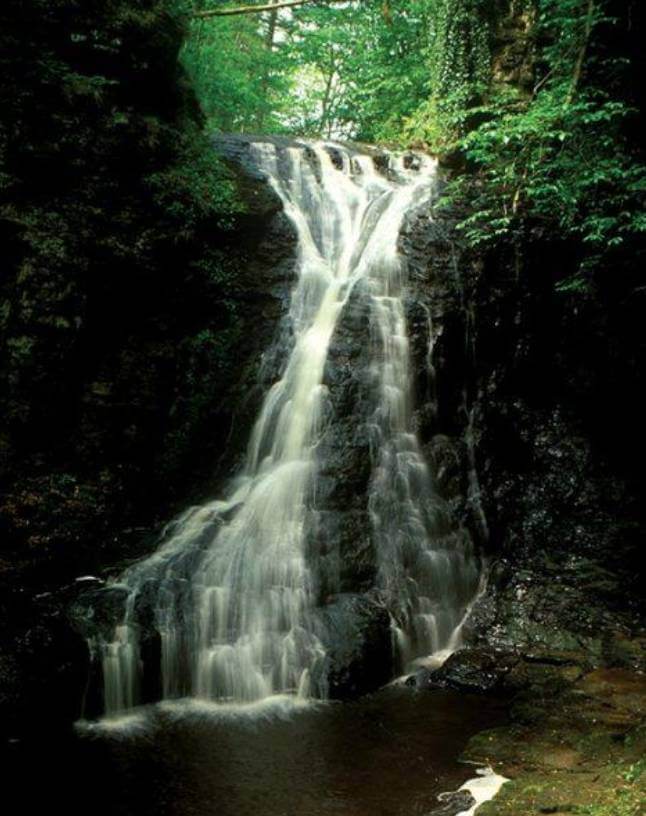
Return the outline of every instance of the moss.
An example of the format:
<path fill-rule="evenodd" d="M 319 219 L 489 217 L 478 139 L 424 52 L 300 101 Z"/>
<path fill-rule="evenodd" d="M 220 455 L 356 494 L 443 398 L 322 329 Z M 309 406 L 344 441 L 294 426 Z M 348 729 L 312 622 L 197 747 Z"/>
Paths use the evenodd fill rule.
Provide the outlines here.
<path fill-rule="evenodd" d="M 495 799 L 478 809 L 478 816 L 528 816 L 532 813 L 577 813 L 589 816 L 640 816 L 646 801 L 646 778 L 644 756 L 646 748 L 646 681 L 642 674 L 626 669 L 601 669 L 590 672 L 546 700 L 531 687 L 523 696 L 522 707 L 517 702 L 512 711 L 512 723 L 508 726 L 481 733 L 470 741 L 464 756 L 469 760 L 489 763 L 510 780 Z M 533 704 L 534 710 L 530 717 L 526 714 Z"/>

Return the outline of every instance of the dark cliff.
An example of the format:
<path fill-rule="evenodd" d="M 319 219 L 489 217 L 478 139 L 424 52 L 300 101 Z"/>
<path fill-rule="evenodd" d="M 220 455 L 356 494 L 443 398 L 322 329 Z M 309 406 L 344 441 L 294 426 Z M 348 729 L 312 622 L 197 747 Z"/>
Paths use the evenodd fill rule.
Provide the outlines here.
<path fill-rule="evenodd" d="M 644 438 L 639 429 L 643 408 L 644 345 L 639 316 L 640 293 L 632 279 L 600 274 L 599 288 L 585 296 L 560 292 L 557 283 L 567 276 L 573 247 L 538 233 L 521 246 L 509 245 L 488 253 L 475 253 L 463 246 L 449 214 L 440 211 L 430 223 L 424 213 L 411 220 L 403 241 L 415 294 L 411 303 L 411 324 L 417 349 L 418 372 L 432 342 L 432 368 L 422 376 L 418 390 L 418 416 L 443 493 L 479 543 L 489 563 L 489 580 L 468 624 L 468 643 L 491 650 L 531 653 L 585 652 L 589 661 L 630 662 L 636 659 L 628 640 L 643 630 L 643 574 L 639 555 L 644 538 L 643 473 Z"/>
<path fill-rule="evenodd" d="M 159 3 L 94 5 L 69 29 L 75 3 L 32 3 L 17 9 L 4 7 L 1 145 L 4 181 L 0 202 L 0 233 L 6 253 L 0 288 L 0 490 L 0 716 L 2 733 L 10 735 L 52 721 L 68 724 L 78 716 L 86 677 L 87 647 L 71 629 L 64 610 L 77 593 L 77 576 L 116 574 L 129 561 L 153 550 L 159 528 L 182 508 L 208 493 L 236 465 L 262 392 L 260 367 L 271 377 L 272 361 L 263 358 L 283 314 L 293 268 L 293 232 L 274 194 L 258 180 L 241 173 L 237 160 L 226 162 L 202 132 L 201 113 L 177 61 L 184 31 Z M 27 39 L 17 20 L 31 23 Z"/>

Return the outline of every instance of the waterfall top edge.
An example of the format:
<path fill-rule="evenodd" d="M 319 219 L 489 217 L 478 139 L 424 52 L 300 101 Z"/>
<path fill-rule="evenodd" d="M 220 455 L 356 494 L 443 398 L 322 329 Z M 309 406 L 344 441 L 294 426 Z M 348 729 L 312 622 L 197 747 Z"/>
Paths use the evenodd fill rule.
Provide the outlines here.
<path fill-rule="evenodd" d="M 421 149 L 391 147 L 367 143 L 341 140 L 309 137 L 286 136 L 260 133 L 256 134 L 220 133 L 211 135 L 214 146 L 238 144 L 242 146 L 250 146 L 256 144 L 272 144 L 275 148 L 285 149 L 297 147 L 304 148 L 310 148 L 315 145 L 334 147 L 344 149 L 352 155 L 365 155 L 373 158 L 386 155 L 414 155 L 425 156 L 432 160 L 437 158 L 430 153 Z"/>

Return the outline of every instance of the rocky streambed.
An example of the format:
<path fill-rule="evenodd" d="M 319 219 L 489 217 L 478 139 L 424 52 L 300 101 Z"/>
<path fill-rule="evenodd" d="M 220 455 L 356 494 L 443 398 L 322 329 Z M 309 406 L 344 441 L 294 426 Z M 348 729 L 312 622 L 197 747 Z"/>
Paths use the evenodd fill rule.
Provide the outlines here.
<path fill-rule="evenodd" d="M 470 739 L 461 759 L 487 766 L 509 779 L 493 801 L 481 805 L 477 816 L 527 816 L 531 814 L 576 813 L 591 816 L 638 816 L 646 811 L 646 678 L 644 661 L 646 638 L 642 637 L 616 637 L 614 657 L 601 660 L 582 650 L 559 650 L 539 649 L 521 654 L 478 650 L 455 654 L 439 671 L 418 681 L 430 687 L 441 686 L 472 692 L 477 688 L 485 695 L 509 695 L 509 722 L 482 732 Z"/>

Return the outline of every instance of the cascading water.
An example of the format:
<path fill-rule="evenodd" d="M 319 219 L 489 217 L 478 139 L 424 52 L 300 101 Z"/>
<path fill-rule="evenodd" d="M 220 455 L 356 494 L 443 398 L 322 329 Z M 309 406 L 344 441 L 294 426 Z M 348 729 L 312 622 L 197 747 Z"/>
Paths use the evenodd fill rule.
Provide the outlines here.
<path fill-rule="evenodd" d="M 266 142 L 252 146 L 256 163 L 263 170 L 295 228 L 298 240 L 298 274 L 289 310 L 294 339 L 279 380 L 268 390 L 250 439 L 244 468 L 225 498 L 188 511 L 170 526 L 165 543 L 155 555 L 127 570 L 119 584 L 126 589 L 124 616 L 111 639 L 98 644 L 103 664 L 106 712 L 114 713 L 136 705 L 142 660 L 138 632 L 141 605 L 153 610 L 153 623 L 161 642 L 161 672 L 164 698 L 192 695 L 218 700 L 253 701 L 284 691 L 306 697 L 325 697 L 327 660 L 322 620 L 318 613 L 316 564 L 307 555 L 316 510 L 317 448 L 323 434 L 335 432 L 329 420 L 325 367 L 341 311 L 360 280 L 369 302 L 374 410 L 370 420 L 373 472 L 367 502 L 373 527 L 378 587 L 389 610 L 401 663 L 455 644 L 461 620 L 474 593 L 478 572 L 467 535 L 456 529 L 435 491 L 411 424 L 409 347 L 404 307 L 405 271 L 396 246 L 405 213 L 432 198 L 436 163 L 421 155 L 391 158 L 385 174 L 377 172 L 372 158 L 335 145 L 317 143 L 278 149 Z"/>
<path fill-rule="evenodd" d="M 447 654 L 459 647 L 463 622 L 477 589 L 480 571 L 468 532 L 455 524 L 444 501 L 434 488 L 432 476 L 412 426 L 410 353 L 405 311 L 406 284 L 402 260 L 397 252 L 397 239 L 401 218 L 392 212 L 392 229 L 383 231 L 380 241 L 372 247 L 373 257 L 369 262 L 368 282 L 371 295 L 372 371 L 379 397 L 370 427 L 374 467 L 369 499 L 369 506 L 379 563 L 378 585 L 384 591 L 391 616 L 396 649 L 401 668 L 405 669 L 416 658 Z"/>

